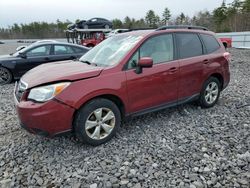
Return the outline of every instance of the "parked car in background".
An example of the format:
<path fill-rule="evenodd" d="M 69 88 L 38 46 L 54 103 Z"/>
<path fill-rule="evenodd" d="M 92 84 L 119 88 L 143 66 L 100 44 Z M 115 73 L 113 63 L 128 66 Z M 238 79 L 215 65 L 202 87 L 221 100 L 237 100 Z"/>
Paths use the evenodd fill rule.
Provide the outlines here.
<path fill-rule="evenodd" d="M 4 44 L 4 42 L 2 41 L 0 41 L 0 44 Z"/>
<path fill-rule="evenodd" d="M 58 42 L 55 40 L 40 40 L 38 41 L 37 41 L 31 44 L 32 45 L 38 44 L 41 43 L 54 42 Z M 21 45 L 23 46 L 18 46 L 16 49 L 16 51 L 19 51 L 27 47 L 26 45 Z"/>
<path fill-rule="evenodd" d="M 113 30 L 107 34 L 107 37 L 110 37 L 115 35 L 118 34 L 126 32 L 129 32 L 131 30 L 127 29 L 116 29 L 114 30 Z"/>
<path fill-rule="evenodd" d="M 85 38 L 81 40 L 81 44 L 84 46 L 89 47 L 87 48 L 92 48 L 103 41 L 104 39 L 105 41 L 105 34 L 102 32 L 94 32 L 90 33 L 86 35 L 85 34 Z"/>
<path fill-rule="evenodd" d="M 89 50 L 88 48 L 78 45 L 71 44 L 58 42 L 52 41 L 54 42 L 37 42 L 13 54 L 8 55 L 0 56 L 0 85 L 10 83 L 14 79 L 18 79 L 24 74 L 31 69 L 41 64 L 48 63 L 65 60 L 71 60 L 79 58 Z"/>
<path fill-rule="evenodd" d="M 231 48 L 232 46 L 232 39 L 230 38 L 220 38 L 219 36 L 219 38 L 223 44 L 225 48 Z"/>
<path fill-rule="evenodd" d="M 72 64 L 66 61 L 58 63 L 39 66 L 25 74 L 15 88 L 15 103 L 17 107 L 17 112 L 22 127 L 32 133 L 47 136 L 51 136 L 69 131 L 73 131 L 78 139 L 82 142 L 93 145 L 98 145 L 106 142 L 113 137 L 119 128 L 122 118 L 139 115 L 197 100 L 202 107 L 207 108 L 214 106 L 218 100 L 222 90 L 226 88 L 230 81 L 229 62 L 229 55 L 220 41 L 216 39 L 215 34 L 200 27 L 189 26 L 181 27 L 164 27 L 154 31 L 138 31 L 125 33 L 108 38 L 82 56 L 79 61 Z"/>
<path fill-rule="evenodd" d="M 102 18 L 93 18 L 87 21 L 82 21 L 81 23 L 77 24 L 77 28 L 84 29 L 100 29 L 98 28 L 103 29 L 101 28 L 110 29 L 113 27 L 112 22 L 109 21 L 109 20 Z"/>

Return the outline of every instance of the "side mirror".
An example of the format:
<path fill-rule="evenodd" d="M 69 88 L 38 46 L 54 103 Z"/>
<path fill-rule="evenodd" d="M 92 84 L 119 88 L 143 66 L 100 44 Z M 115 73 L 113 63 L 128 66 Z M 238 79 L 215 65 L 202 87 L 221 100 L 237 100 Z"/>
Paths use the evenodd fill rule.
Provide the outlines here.
<path fill-rule="evenodd" d="M 135 71 L 138 75 L 139 74 L 142 73 L 142 69 L 145 68 L 151 68 L 153 65 L 153 59 L 150 57 L 142 57 L 139 61 L 137 65 L 137 67 Z"/>
<path fill-rule="evenodd" d="M 19 56 L 22 58 L 26 59 L 27 57 L 28 56 L 24 53 L 19 53 Z"/>

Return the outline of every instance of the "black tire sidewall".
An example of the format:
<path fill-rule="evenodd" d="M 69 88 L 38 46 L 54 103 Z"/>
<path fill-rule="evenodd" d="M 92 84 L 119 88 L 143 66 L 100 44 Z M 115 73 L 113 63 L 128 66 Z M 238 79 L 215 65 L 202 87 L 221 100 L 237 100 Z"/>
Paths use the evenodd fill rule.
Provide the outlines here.
<path fill-rule="evenodd" d="M 121 121 L 121 115 L 120 111 L 116 105 L 111 101 L 107 99 L 99 98 L 91 101 L 85 104 L 77 113 L 75 117 L 74 126 L 75 135 L 80 141 L 81 142 L 95 146 L 97 146 L 104 143 L 108 141 L 113 137 L 114 137 L 116 133 L 120 127 Z M 87 134 L 85 128 L 85 123 L 88 117 L 94 110 L 98 109 L 99 108 L 108 108 L 113 111 L 114 114 L 116 119 L 115 126 L 112 131 L 110 135 L 109 135 L 105 138 L 101 140 L 95 140 L 90 138 Z"/>
<path fill-rule="evenodd" d="M 0 83 L 0 85 L 3 85 L 11 83 L 13 79 L 12 73 L 6 68 L 4 67 L 0 67 L 0 69 L 2 69 L 6 71 L 6 73 L 7 71 L 10 79 L 6 82 L 4 83 Z"/>
<path fill-rule="evenodd" d="M 213 77 L 209 77 L 211 78 L 207 79 L 203 85 L 202 90 L 200 94 L 200 98 L 199 102 L 201 106 L 201 107 L 205 108 L 209 108 L 214 106 L 217 102 L 220 96 L 221 88 L 221 84 L 220 82 L 217 78 Z M 205 92 L 206 88 L 211 82 L 215 82 L 218 86 L 218 91 L 219 89 L 218 93 L 217 98 L 214 102 L 210 104 L 206 102 L 205 97 Z"/>

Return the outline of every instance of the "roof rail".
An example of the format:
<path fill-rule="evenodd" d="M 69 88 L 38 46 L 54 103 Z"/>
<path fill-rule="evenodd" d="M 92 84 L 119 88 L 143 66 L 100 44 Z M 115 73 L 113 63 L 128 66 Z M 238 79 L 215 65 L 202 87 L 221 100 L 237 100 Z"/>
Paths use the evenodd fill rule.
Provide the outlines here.
<path fill-rule="evenodd" d="M 202 30 L 207 31 L 209 30 L 205 27 L 199 26 L 185 25 L 173 25 L 169 26 L 163 26 L 156 29 L 156 31 L 171 29 L 191 29 Z"/>
<path fill-rule="evenodd" d="M 137 28 L 129 29 L 129 31 L 133 31 L 142 30 L 153 30 L 157 28 L 152 28 L 150 27 L 146 28 L 148 27 L 144 28 Z"/>

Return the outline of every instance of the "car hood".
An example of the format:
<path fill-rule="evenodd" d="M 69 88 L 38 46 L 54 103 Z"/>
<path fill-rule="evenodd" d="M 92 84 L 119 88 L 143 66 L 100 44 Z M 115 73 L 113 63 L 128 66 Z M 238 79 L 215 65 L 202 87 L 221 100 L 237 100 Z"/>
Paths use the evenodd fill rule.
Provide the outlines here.
<path fill-rule="evenodd" d="M 19 59 L 19 57 L 17 57 L 10 55 L 0 55 L 0 63 L 2 61 L 6 61 Z"/>
<path fill-rule="evenodd" d="M 103 67 L 99 67 L 85 64 L 85 63 L 80 62 L 76 61 L 63 61 L 59 62 L 46 64 L 41 65 L 27 72 L 21 79 L 23 81 L 28 84 L 28 88 L 30 88 L 44 84 L 49 83 L 61 81 L 72 81 L 90 78 L 94 77 L 99 76 L 101 72 L 103 69 Z"/>

